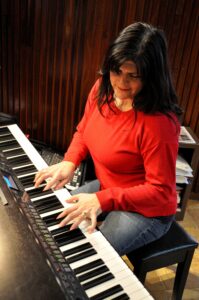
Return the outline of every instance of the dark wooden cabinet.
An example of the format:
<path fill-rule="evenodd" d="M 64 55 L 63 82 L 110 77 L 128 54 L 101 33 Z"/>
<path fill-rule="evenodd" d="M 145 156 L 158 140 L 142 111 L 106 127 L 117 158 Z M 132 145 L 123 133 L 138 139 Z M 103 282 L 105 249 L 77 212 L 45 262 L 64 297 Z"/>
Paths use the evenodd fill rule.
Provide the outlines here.
<path fill-rule="evenodd" d="M 195 142 L 191 143 L 190 141 L 189 143 L 180 141 L 179 144 L 179 155 L 185 159 L 186 161 L 191 167 L 193 171 L 193 176 L 192 178 L 188 178 L 188 184 L 184 183 L 178 184 L 182 189 L 179 194 L 180 198 L 178 205 L 176 217 L 177 220 L 183 220 L 184 216 L 186 210 L 187 202 L 190 197 L 191 192 L 192 188 L 195 178 L 199 162 L 199 140 L 197 137 L 189 127 L 185 127 L 188 132 L 191 136 Z"/>

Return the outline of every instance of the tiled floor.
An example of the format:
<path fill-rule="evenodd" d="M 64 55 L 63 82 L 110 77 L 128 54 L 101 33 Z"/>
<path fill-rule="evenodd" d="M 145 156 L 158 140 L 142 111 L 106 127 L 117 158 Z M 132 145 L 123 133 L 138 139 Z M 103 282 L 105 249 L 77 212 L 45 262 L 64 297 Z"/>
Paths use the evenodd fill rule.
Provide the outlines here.
<path fill-rule="evenodd" d="M 145 285 L 147 289 L 154 298 L 156 300 L 167 300 L 171 299 L 171 295 L 172 291 L 176 266 L 169 266 L 171 267 L 164 268 L 150 272 L 147 275 Z M 194 254 L 189 274 L 182 299 L 185 300 L 199 300 L 199 248 L 197 248 Z M 189 233 L 197 240 L 199 241 L 199 200 L 189 200 L 185 215 L 184 220 L 179 222 L 186 230 Z"/>

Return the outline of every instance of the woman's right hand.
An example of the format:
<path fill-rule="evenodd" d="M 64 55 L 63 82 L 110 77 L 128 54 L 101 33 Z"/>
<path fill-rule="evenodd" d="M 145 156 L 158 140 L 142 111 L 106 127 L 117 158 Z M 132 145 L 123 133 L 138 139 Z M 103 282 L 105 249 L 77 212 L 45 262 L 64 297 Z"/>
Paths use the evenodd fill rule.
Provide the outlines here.
<path fill-rule="evenodd" d="M 67 161 L 63 161 L 59 163 L 51 166 L 42 170 L 37 173 L 34 180 L 36 189 L 44 180 L 47 180 L 47 183 L 44 189 L 45 190 L 47 190 L 53 187 L 54 189 L 58 189 L 62 187 L 71 180 L 74 174 L 75 168 L 76 168 L 74 163 Z"/>

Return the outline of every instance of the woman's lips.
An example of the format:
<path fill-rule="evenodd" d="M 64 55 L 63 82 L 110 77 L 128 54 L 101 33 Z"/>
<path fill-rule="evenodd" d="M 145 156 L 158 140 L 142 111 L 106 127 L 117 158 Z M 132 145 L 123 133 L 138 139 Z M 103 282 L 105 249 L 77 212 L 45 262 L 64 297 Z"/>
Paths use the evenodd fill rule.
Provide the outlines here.
<path fill-rule="evenodd" d="M 118 87 L 119 90 L 124 91 L 130 91 L 130 89 L 126 89 Z"/>

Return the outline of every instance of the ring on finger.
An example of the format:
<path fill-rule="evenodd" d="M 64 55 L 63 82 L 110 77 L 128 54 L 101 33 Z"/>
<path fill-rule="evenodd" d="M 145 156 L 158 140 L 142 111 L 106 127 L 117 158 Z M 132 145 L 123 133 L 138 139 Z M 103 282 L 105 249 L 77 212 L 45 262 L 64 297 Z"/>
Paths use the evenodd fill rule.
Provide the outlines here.
<path fill-rule="evenodd" d="M 82 213 L 82 217 L 87 218 L 87 211 L 83 211 Z"/>
<path fill-rule="evenodd" d="M 77 199 L 73 200 L 73 203 L 78 203 L 78 201 L 80 200 Z"/>

